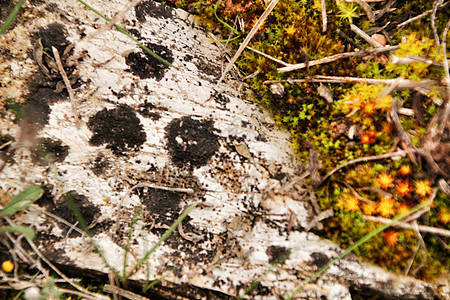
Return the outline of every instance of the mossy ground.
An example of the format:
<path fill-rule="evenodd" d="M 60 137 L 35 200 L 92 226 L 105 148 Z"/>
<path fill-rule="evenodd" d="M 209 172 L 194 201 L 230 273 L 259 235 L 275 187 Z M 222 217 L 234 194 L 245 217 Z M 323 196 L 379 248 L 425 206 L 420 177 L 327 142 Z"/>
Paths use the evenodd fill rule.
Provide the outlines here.
<path fill-rule="evenodd" d="M 258 73 L 246 81 L 254 91 L 254 100 L 271 111 L 276 122 L 293 132 L 293 147 L 306 163 L 311 149 L 317 152 L 320 163 L 319 175 L 323 176 L 338 165 L 355 158 L 385 154 L 398 147 L 420 147 L 428 133 L 427 127 L 431 119 L 442 106 L 438 103 L 446 97 L 443 86 L 437 84 L 424 94 L 411 89 L 398 90 L 386 95 L 381 95 L 386 88 L 385 84 L 371 85 L 364 83 L 329 83 L 324 85 L 332 94 L 335 101 L 328 101 L 319 95 L 320 84 L 312 81 L 295 84 L 286 79 L 308 79 L 315 75 L 346 76 L 381 79 L 404 78 L 419 81 L 425 79 L 441 80 L 444 75 L 444 68 L 417 61 L 405 64 L 393 64 L 388 54 L 356 56 L 281 74 L 276 69 L 283 66 L 250 50 L 245 50 L 236 64 L 245 75 Z M 398 58 L 411 55 L 443 63 L 442 50 L 438 51 L 430 23 L 430 15 L 399 28 L 399 24 L 432 8 L 433 1 L 419 0 L 396 4 L 375 22 L 371 22 L 362 8 L 356 3 L 326 1 L 328 22 L 326 33 L 322 32 L 321 9 L 319 0 L 284 0 L 279 2 L 249 46 L 287 63 L 292 64 L 310 61 L 344 52 L 354 51 L 355 43 L 365 48 L 373 48 L 350 30 L 350 22 L 371 34 L 379 33 L 387 39 L 388 44 L 401 46 L 394 53 Z M 421 224 L 449 230 L 450 203 L 447 195 L 438 188 L 437 181 L 443 177 L 434 172 L 426 162 L 415 154 L 404 157 L 349 165 L 315 188 L 322 209 L 334 208 L 335 216 L 327 221 L 325 228 L 318 233 L 346 247 L 377 227 L 376 223 L 364 221 L 363 216 L 373 216 L 391 218 L 434 196 L 432 208 L 417 221 Z M 357 252 L 361 257 L 399 273 L 406 273 L 422 279 L 430 279 L 447 272 L 450 261 L 448 253 L 449 239 L 432 234 L 422 234 L 426 247 L 418 250 L 420 244 L 413 230 L 390 229 L 360 247 Z M 265 1 L 217 0 L 171 0 L 162 2 L 184 8 L 192 12 L 221 39 L 230 39 L 230 26 L 235 28 L 228 45 L 236 49 L 264 10 Z M 401 125 L 411 140 L 410 146 L 405 146 L 389 115 L 393 102 L 415 115 L 400 115 Z M 443 9 L 436 14 L 436 27 L 440 37 L 449 18 L 449 10 Z M 272 94 L 267 79 L 282 82 L 284 92 L 279 95 Z M 448 172 L 448 157 L 435 155 L 434 159 L 440 167 Z M 449 150 L 448 131 L 439 142 L 443 152 Z M 387 1 L 369 4 L 375 13 L 383 8 Z M 338 34 L 339 30 L 350 37 L 351 41 Z M 244 26 L 239 25 L 238 19 L 243 20 Z"/>

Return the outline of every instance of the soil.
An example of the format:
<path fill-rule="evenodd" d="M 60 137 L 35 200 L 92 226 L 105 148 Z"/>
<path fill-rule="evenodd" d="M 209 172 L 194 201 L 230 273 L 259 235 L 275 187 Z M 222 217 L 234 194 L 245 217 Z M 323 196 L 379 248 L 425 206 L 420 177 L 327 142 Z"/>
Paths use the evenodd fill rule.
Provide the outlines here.
<path fill-rule="evenodd" d="M 213 126 L 213 120 L 196 120 L 188 116 L 172 120 L 166 128 L 167 148 L 174 164 L 178 166 L 183 166 L 188 165 L 192 167 L 199 167 L 207 164 L 208 160 L 215 154 L 218 149 L 219 145 L 218 141 L 219 137 L 213 132 L 217 130 Z"/>
<path fill-rule="evenodd" d="M 126 155 L 126 151 L 138 151 L 140 147 L 146 140 L 146 135 L 143 129 L 143 127 L 132 108 L 127 105 L 121 104 L 116 108 L 109 110 L 105 108 L 89 119 L 88 126 L 94 133 L 89 142 L 96 147 L 105 143 L 107 148 L 112 150 L 115 155 Z"/>

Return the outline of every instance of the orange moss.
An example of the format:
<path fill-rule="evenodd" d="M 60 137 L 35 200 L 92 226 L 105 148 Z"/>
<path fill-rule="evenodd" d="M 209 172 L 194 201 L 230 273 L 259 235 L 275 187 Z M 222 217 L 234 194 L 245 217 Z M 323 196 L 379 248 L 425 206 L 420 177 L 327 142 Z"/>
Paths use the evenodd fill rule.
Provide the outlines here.
<path fill-rule="evenodd" d="M 377 181 L 382 189 L 387 189 L 392 185 L 393 181 L 393 179 L 391 175 L 384 173 L 378 175 Z"/>
<path fill-rule="evenodd" d="M 403 197 L 408 197 L 410 196 L 411 188 L 408 180 L 406 180 L 398 183 L 396 188 L 396 192 Z"/>
<path fill-rule="evenodd" d="M 369 216 L 374 214 L 375 213 L 377 209 L 376 205 L 375 205 L 371 203 L 364 203 L 362 207 L 362 209 L 365 215 L 369 215 Z"/>
<path fill-rule="evenodd" d="M 391 230 L 389 229 L 382 233 L 382 235 L 384 238 L 387 244 L 391 247 L 395 246 L 398 242 L 399 233 L 397 231 Z"/>
<path fill-rule="evenodd" d="M 394 210 L 395 200 L 391 198 L 387 197 L 382 197 L 377 207 L 377 211 L 380 215 L 384 217 L 388 217 L 394 215 Z"/>
<path fill-rule="evenodd" d="M 432 189 L 431 188 L 431 182 L 428 180 L 419 180 L 415 182 L 415 186 L 416 188 L 415 190 L 417 194 L 423 197 L 431 193 Z"/>
<path fill-rule="evenodd" d="M 410 173 L 411 175 L 412 170 L 410 165 L 402 165 L 399 169 L 398 171 L 400 175 L 405 176 L 409 175 Z"/>

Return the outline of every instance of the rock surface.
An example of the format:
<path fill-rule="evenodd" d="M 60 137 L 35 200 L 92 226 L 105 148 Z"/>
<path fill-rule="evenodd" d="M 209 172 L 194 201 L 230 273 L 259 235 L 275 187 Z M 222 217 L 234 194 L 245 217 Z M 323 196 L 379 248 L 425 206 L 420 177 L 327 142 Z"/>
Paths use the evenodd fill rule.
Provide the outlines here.
<path fill-rule="evenodd" d="M 189 299 L 225 299 L 237 296 L 261 276 L 261 281 L 250 295 L 256 299 L 276 299 L 290 295 L 305 280 L 342 251 L 339 247 L 308 232 L 318 212 L 311 204 L 309 192 L 300 174 L 307 172 L 290 147 L 289 134 L 274 126 L 268 114 L 245 99 L 245 86 L 230 82 L 216 86 L 223 60 L 217 47 L 187 13 L 146 0 L 127 13 L 121 25 L 147 46 L 179 69 L 170 68 L 146 54 L 126 36 L 116 30 L 106 30 L 88 41 L 82 40 L 106 22 L 74 0 L 62 1 L 36 1 L 25 6 L 15 26 L 0 38 L 1 60 L 1 99 L 15 99 L 23 103 L 24 118 L 19 121 L 11 110 L 1 119 L 0 138 L 14 140 L 12 144 L 2 150 L 5 165 L 0 175 L 1 188 L 14 195 L 32 183 L 44 186 L 47 194 L 15 222 L 33 226 L 39 234 L 34 241 L 44 256 L 54 263 L 86 272 L 112 273 L 94 250 L 88 237 L 74 225 L 77 221 L 67 203 L 75 203 L 89 228 L 94 241 L 111 267 L 122 273 L 125 248 L 129 246 L 127 269 L 131 269 L 190 204 L 198 203 L 180 227 L 162 244 L 129 279 L 139 283 L 165 277 L 156 291 L 166 298 L 178 297 Z M 378 295 L 385 297 L 407 299 L 445 297 L 444 293 L 421 281 L 393 275 L 349 256 L 333 266 L 313 284 L 309 284 L 296 297 L 307 299 L 351 299 L 351 293 Z M 58 49 L 68 76 L 72 79 L 80 122 L 77 127 L 66 88 L 58 94 L 61 78 L 52 63 L 52 45 Z M 102 1 L 92 4 L 110 19 L 125 5 L 125 1 Z M 290 256 L 279 266 L 271 265 L 289 252 Z M 65 56 L 64 51 L 71 44 L 75 48 Z"/>

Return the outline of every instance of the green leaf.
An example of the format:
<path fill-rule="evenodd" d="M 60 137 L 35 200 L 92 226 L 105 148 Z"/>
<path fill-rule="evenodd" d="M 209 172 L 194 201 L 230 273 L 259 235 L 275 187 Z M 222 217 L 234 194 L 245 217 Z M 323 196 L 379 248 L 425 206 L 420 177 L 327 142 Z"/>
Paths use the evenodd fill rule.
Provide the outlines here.
<path fill-rule="evenodd" d="M 41 197 L 44 192 L 42 188 L 36 185 L 33 185 L 28 187 L 20 193 L 12 198 L 10 202 L 4 207 L 0 211 L 0 217 L 11 215 L 15 214 L 18 211 L 24 210 L 30 205 Z"/>
<path fill-rule="evenodd" d="M 27 238 L 32 239 L 35 237 L 35 233 L 33 229 L 29 227 L 21 226 L 3 226 L 5 227 L 0 227 L 0 232 L 17 232 L 25 235 Z"/>

